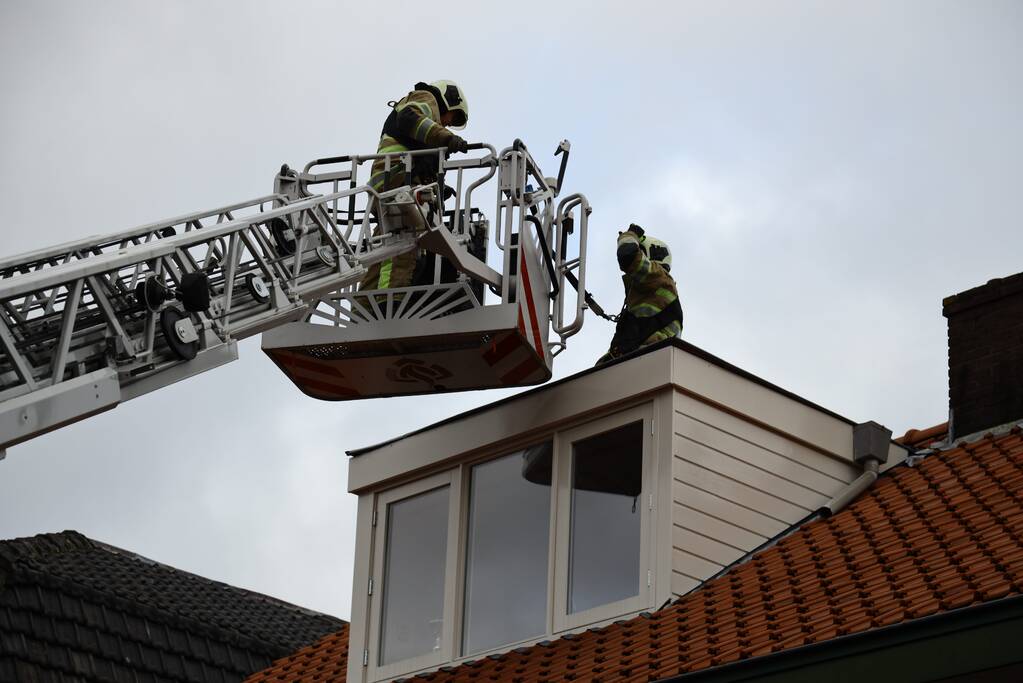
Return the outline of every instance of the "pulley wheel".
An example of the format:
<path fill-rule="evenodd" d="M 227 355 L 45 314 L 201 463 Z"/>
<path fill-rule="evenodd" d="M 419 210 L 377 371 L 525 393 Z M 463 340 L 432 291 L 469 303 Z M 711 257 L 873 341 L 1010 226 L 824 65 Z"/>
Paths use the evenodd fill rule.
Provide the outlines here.
<path fill-rule="evenodd" d="M 294 236 L 294 231 L 284 219 L 278 217 L 270 220 L 268 225 L 272 236 L 277 247 L 281 254 L 286 255 L 291 255 L 295 254 L 296 244 Z"/>
<path fill-rule="evenodd" d="M 156 277 L 149 277 L 138 283 L 134 291 L 134 296 L 138 304 L 145 307 L 150 311 L 154 312 L 158 310 L 163 303 L 173 297 L 167 287 Z"/>
<path fill-rule="evenodd" d="M 160 327 L 172 353 L 182 360 L 191 360 L 196 357 L 199 347 L 198 338 L 194 327 L 189 316 L 176 307 L 171 306 L 164 309 L 160 315 Z"/>
<path fill-rule="evenodd" d="M 246 288 L 250 295 L 257 301 L 261 303 L 267 303 L 269 300 L 269 290 L 262 277 L 255 273 L 250 273 L 245 276 L 244 280 Z"/>
<path fill-rule="evenodd" d="M 325 266 L 333 268 L 338 264 L 333 249 L 327 246 L 320 246 L 315 248 L 315 253 L 317 257 Z"/>

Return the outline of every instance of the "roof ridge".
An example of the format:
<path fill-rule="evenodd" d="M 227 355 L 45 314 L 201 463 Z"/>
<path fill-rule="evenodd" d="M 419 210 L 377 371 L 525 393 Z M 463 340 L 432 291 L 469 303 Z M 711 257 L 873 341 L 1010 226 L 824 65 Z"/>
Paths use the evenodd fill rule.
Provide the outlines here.
<path fill-rule="evenodd" d="M 921 429 L 913 428 L 909 429 L 900 437 L 893 439 L 896 443 L 914 448 L 929 443 L 939 440 L 938 437 L 948 434 L 949 422 L 945 422 L 926 428 Z"/>
<path fill-rule="evenodd" d="M 169 571 L 188 579 L 198 581 L 209 586 L 224 588 L 250 599 L 277 606 L 309 617 L 324 617 L 330 620 L 347 623 L 347 621 L 333 615 L 320 612 L 250 589 L 237 586 L 213 579 L 157 561 L 133 551 L 127 550 L 105 542 L 92 540 L 82 536 L 90 541 L 95 548 L 141 562 L 162 570 Z"/>
<path fill-rule="evenodd" d="M 272 659 L 316 639 L 326 632 L 334 632 L 348 624 L 345 620 L 251 590 L 238 587 L 155 561 L 138 553 L 91 539 L 75 530 L 0 541 L 0 592 L 6 583 L 39 585 L 98 604 L 116 607 L 116 611 L 130 614 L 230 644 Z"/>
<path fill-rule="evenodd" d="M 41 576 L 46 576 L 65 585 L 72 584 L 87 590 L 96 595 L 119 597 L 118 591 L 83 578 L 56 575 L 42 567 L 34 566 L 34 561 L 43 561 L 55 555 L 78 553 L 84 551 L 100 551 L 147 565 L 166 574 L 208 589 L 228 591 L 239 599 L 271 606 L 298 616 L 313 618 L 338 626 L 349 622 L 339 617 L 314 610 L 256 591 L 213 579 L 157 561 L 133 551 L 92 539 L 75 530 L 66 530 L 62 532 L 46 533 L 0 541 L 0 564 Z M 198 623 L 204 623 L 182 605 L 158 604 L 135 599 L 136 604 L 144 604 L 159 611 Z"/>
<path fill-rule="evenodd" d="M 74 578 L 53 575 L 36 568 L 24 568 L 23 572 L 41 585 L 62 590 L 70 595 L 95 601 L 99 604 L 115 607 L 123 612 L 133 614 L 163 624 L 173 626 L 198 636 L 219 639 L 247 650 L 269 652 L 286 651 L 288 646 L 274 641 L 205 619 L 159 604 L 137 600 L 114 591 L 103 590 L 90 583 Z"/>
<path fill-rule="evenodd" d="M 21 560 L 43 557 L 66 552 L 75 552 L 95 547 L 95 543 L 90 539 L 79 532 L 72 530 L 67 530 L 60 532 L 44 533 L 30 536 L 4 540 L 0 540 L 0 557 L 13 564 Z"/>

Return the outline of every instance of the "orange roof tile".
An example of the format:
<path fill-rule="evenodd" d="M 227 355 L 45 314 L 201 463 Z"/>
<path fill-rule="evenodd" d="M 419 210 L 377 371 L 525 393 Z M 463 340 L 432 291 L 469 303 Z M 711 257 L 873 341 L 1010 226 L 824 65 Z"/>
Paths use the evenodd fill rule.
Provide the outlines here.
<path fill-rule="evenodd" d="M 943 423 L 926 429 L 910 429 L 902 436 L 894 440 L 898 443 L 912 448 L 924 448 L 935 442 L 945 439 L 948 435 L 948 430 L 949 424 L 947 421 Z"/>
<path fill-rule="evenodd" d="M 286 657 L 279 659 L 268 668 L 249 677 L 246 681 L 250 683 L 292 681 L 345 681 L 348 656 L 349 625 L 345 624 L 341 629 L 322 638 L 314 644 L 307 646 Z"/>
<path fill-rule="evenodd" d="M 828 519 L 813 520 L 662 610 L 600 628 L 412 678 L 447 683 L 478 681 L 540 682 L 549 680 L 650 681 L 841 637 L 1023 593 L 1023 434 L 1017 426 L 1011 431 L 929 455 L 914 465 L 895 466 L 849 507 Z M 248 681 L 345 681 L 347 628 L 278 662 Z"/>

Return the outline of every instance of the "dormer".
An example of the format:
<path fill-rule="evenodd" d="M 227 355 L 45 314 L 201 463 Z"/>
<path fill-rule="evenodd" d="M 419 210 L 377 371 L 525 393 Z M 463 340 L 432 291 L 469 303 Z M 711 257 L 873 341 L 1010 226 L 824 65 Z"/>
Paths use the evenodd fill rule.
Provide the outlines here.
<path fill-rule="evenodd" d="M 480 658 L 652 610 L 689 591 L 812 514 L 827 514 L 907 455 L 878 424 L 857 424 L 735 367 L 687 343 L 675 340 L 634 356 L 481 407 L 388 442 L 350 453 L 349 490 L 358 496 L 356 552 L 347 680 L 374 683 Z"/>

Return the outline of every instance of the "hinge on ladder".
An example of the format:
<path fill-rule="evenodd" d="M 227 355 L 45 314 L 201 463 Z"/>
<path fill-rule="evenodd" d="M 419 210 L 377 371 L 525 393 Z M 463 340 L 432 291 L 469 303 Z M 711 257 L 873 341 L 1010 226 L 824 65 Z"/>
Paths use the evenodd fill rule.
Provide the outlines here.
<path fill-rule="evenodd" d="M 368 582 L 368 595 L 372 595 L 373 593 L 374 583 L 372 578 L 370 578 Z"/>
<path fill-rule="evenodd" d="M 362 664 L 364 667 L 369 665 L 368 664 L 369 658 L 368 649 L 363 649 L 362 656 Z"/>

